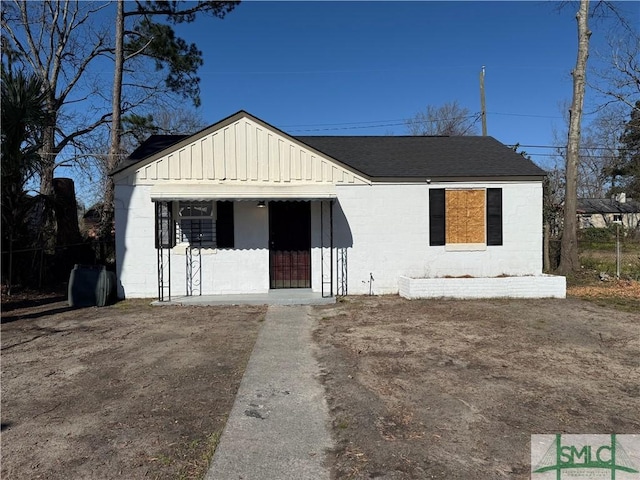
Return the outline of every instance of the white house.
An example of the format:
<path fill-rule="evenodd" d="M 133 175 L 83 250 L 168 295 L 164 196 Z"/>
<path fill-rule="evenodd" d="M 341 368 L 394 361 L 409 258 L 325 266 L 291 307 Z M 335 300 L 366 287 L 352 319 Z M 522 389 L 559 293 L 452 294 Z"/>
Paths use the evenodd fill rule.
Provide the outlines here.
<path fill-rule="evenodd" d="M 542 182 L 545 172 L 492 137 L 451 137 L 343 136 L 293 137 L 242 110 L 191 136 L 151 136 L 114 172 L 118 293 L 120 297 L 142 297 L 258 293 L 281 288 L 306 288 L 328 295 L 398 293 L 411 279 L 454 280 L 480 279 L 480 296 L 564 296 L 564 278 L 542 276 Z M 515 295 L 489 282 L 490 278 L 520 278 Z M 464 291 L 435 290 L 422 286 L 423 296 L 467 296 Z"/>
<path fill-rule="evenodd" d="M 634 200 L 626 197 L 625 193 L 620 193 L 609 199 L 603 198 L 578 198 L 577 205 L 578 224 L 580 228 L 604 228 L 617 223 L 631 231 L 640 231 L 640 202 Z"/>

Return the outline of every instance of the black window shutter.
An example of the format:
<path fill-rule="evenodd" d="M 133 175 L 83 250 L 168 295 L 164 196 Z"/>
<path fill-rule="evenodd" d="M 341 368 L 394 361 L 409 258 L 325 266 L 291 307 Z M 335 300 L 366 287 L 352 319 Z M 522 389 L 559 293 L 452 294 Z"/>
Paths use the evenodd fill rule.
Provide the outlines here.
<path fill-rule="evenodd" d="M 217 208 L 216 233 L 216 244 L 217 248 L 234 248 L 234 227 L 233 202 L 229 201 L 217 201 Z"/>
<path fill-rule="evenodd" d="M 430 240 L 430 246 L 436 246 L 445 245 L 445 189 L 429 189 L 429 218 Z"/>
<path fill-rule="evenodd" d="M 487 216 L 486 220 L 487 230 L 487 245 L 503 245 L 502 205 L 502 188 L 488 188 L 487 191 L 487 210 L 486 208 Z"/>
<path fill-rule="evenodd" d="M 155 202 L 155 248 L 173 248 L 176 242 L 175 227 L 173 216 L 173 206 L 172 202 Z"/>

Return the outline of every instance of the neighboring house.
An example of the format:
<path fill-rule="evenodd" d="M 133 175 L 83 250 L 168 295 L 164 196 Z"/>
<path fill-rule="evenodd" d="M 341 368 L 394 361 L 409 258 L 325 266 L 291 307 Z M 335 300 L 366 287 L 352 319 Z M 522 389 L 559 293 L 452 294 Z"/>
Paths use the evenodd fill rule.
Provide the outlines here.
<path fill-rule="evenodd" d="M 80 227 L 82 234 L 87 238 L 93 240 L 98 240 L 100 239 L 102 223 L 102 210 L 103 206 L 101 202 L 94 205 L 84 213 Z M 111 231 L 111 235 L 114 236 L 114 226 L 112 223 Z"/>
<path fill-rule="evenodd" d="M 279 288 L 308 288 L 326 295 L 399 293 L 399 278 L 542 276 L 542 182 L 545 172 L 492 137 L 450 137 L 344 136 L 294 137 L 243 111 L 239 112 L 189 137 L 152 136 L 114 172 L 117 267 L 120 297 L 161 297 L 180 295 L 257 293 Z"/>
<path fill-rule="evenodd" d="M 85 212 L 82 217 L 81 228 L 81 232 L 88 238 L 94 240 L 98 238 L 100 229 L 102 210 L 102 204 L 100 203 L 95 205 Z"/>
<path fill-rule="evenodd" d="M 615 223 L 619 223 L 626 228 L 632 230 L 636 230 L 640 228 L 640 202 L 631 199 L 627 199 L 625 194 L 621 193 L 616 195 L 609 199 L 591 199 L 583 198 L 577 200 L 577 209 L 579 228 L 604 228 Z"/>

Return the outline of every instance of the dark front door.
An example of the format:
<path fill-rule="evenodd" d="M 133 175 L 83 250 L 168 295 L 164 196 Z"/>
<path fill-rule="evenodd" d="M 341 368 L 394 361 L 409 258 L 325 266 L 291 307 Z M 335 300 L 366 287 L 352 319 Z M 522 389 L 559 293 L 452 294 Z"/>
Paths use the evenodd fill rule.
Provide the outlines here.
<path fill-rule="evenodd" d="M 271 201 L 269 205 L 270 247 L 270 289 L 285 288 L 311 288 L 311 219 L 309 202 L 277 202 Z"/>

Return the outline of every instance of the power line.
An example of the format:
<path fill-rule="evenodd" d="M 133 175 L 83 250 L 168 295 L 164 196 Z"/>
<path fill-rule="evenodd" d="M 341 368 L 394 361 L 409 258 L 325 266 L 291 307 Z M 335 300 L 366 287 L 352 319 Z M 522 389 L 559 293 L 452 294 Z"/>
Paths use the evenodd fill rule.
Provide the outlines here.
<path fill-rule="evenodd" d="M 376 128 L 394 126 L 407 125 L 403 122 L 401 123 L 393 123 L 373 125 L 352 126 L 346 127 L 330 127 L 324 128 L 302 129 L 295 129 L 289 131 L 291 132 L 306 132 L 323 131 L 344 130 L 348 130 L 368 128 Z"/>
<path fill-rule="evenodd" d="M 539 115 L 529 114 L 508 113 L 492 112 L 487 112 L 487 114 L 495 115 L 510 116 L 526 117 L 539 118 L 552 118 L 561 119 L 564 117 L 560 116 Z"/>
<path fill-rule="evenodd" d="M 378 120 L 368 121 L 352 122 L 332 123 L 310 124 L 281 125 L 277 128 L 284 128 L 307 127 L 315 127 L 334 126 L 355 125 L 375 123 L 390 122 L 403 122 L 407 119 L 392 119 L 390 120 Z"/>
<path fill-rule="evenodd" d="M 514 149 L 515 147 L 522 148 L 535 148 L 558 149 L 567 149 L 567 146 L 561 145 L 534 145 L 514 144 L 506 145 Z M 633 150 L 628 148 L 600 146 L 580 146 L 579 149 L 584 150 L 609 150 L 624 151 L 628 151 Z"/>
<path fill-rule="evenodd" d="M 341 129 L 337 127 L 344 126 L 344 129 L 350 129 L 357 125 L 374 124 L 360 128 L 366 128 L 370 127 L 403 125 L 412 120 L 412 118 L 407 118 L 405 119 L 379 120 L 352 122 L 329 123 L 311 124 L 301 124 L 281 125 L 277 127 L 282 129 L 287 128 L 310 127 L 336 127 L 335 129 Z M 537 118 L 545 118 L 562 119 L 562 116 L 541 115 L 533 114 L 512 113 L 502 112 L 487 112 L 487 114 L 494 115 L 511 116 Z M 462 118 L 477 118 L 480 114 L 480 112 L 469 115 L 460 117 L 431 120 L 430 122 L 444 121 Z"/>
<path fill-rule="evenodd" d="M 407 125 L 413 122 L 418 123 L 432 123 L 444 122 L 452 120 L 473 119 L 477 122 L 481 113 L 475 113 L 470 115 L 452 117 L 448 118 L 442 118 L 430 120 L 426 119 L 412 119 L 412 118 L 401 120 L 384 120 L 365 122 L 351 122 L 331 124 L 315 124 L 280 126 L 277 128 L 295 128 L 289 132 L 307 132 L 318 131 L 341 130 L 346 130 L 368 128 L 374 128 L 394 126 Z M 325 126 L 337 125 L 333 127 L 308 129 L 298 129 L 294 127 L 311 126 L 316 126 L 320 127 Z M 372 125 L 362 125 L 365 124 L 375 123 L 377 122 L 395 122 L 393 123 L 380 123 Z M 339 127 L 338 125 L 344 125 L 346 126 Z"/>
<path fill-rule="evenodd" d="M 552 157 L 557 158 L 561 156 L 559 154 L 541 153 L 536 153 L 524 152 L 527 156 L 538 157 Z M 608 156 L 600 155 L 589 155 L 588 158 L 609 158 Z M 584 155 L 581 157 L 586 158 Z"/>

